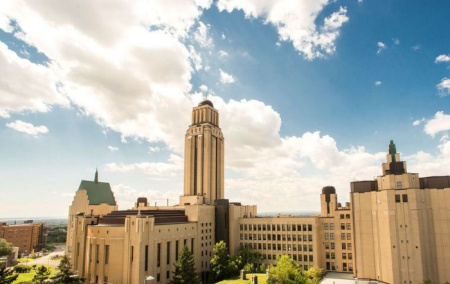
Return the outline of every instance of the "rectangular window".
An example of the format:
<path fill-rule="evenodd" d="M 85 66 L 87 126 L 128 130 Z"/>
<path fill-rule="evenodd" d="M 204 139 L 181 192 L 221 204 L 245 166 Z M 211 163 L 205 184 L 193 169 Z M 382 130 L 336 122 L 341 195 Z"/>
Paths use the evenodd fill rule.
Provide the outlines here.
<path fill-rule="evenodd" d="M 131 262 L 133 262 L 134 258 L 134 246 L 131 246 L 130 257 Z"/>
<path fill-rule="evenodd" d="M 331 252 L 331 259 L 335 259 L 335 252 Z"/>
<path fill-rule="evenodd" d="M 341 230 L 345 230 L 345 223 L 341 223 Z"/>
<path fill-rule="evenodd" d="M 348 269 L 351 273 L 353 271 L 353 267 L 352 263 L 349 263 L 348 265 Z"/>
<path fill-rule="evenodd" d="M 340 214 L 340 219 L 344 219 L 344 214 Z"/>
<path fill-rule="evenodd" d="M 326 252 L 326 259 L 330 259 L 330 253 L 328 252 Z"/>
<path fill-rule="evenodd" d="M 105 245 L 105 264 L 108 264 L 109 262 L 109 245 Z"/>
<path fill-rule="evenodd" d="M 329 224 L 327 223 L 322 224 L 324 225 L 324 230 L 328 230 L 329 228 Z"/>
<path fill-rule="evenodd" d="M 108 283 L 108 277 L 106 276 L 104 276 L 104 283 Z"/>
<path fill-rule="evenodd" d="M 311 245 L 309 245 L 309 251 L 312 252 L 313 250 L 313 246 Z"/>
<path fill-rule="evenodd" d="M 349 223 L 346 224 L 346 229 L 349 230 L 351 230 L 351 224 Z"/>
<path fill-rule="evenodd" d="M 191 238 L 191 253 L 194 254 L 194 238 Z"/>
<path fill-rule="evenodd" d="M 170 263 L 170 244 L 172 243 L 168 242 L 167 241 L 167 246 L 166 251 L 167 249 L 166 260 L 166 264 L 169 265 Z"/>
<path fill-rule="evenodd" d="M 352 253 L 348 253 L 348 259 L 351 260 L 352 260 Z"/>
<path fill-rule="evenodd" d="M 334 223 L 330 223 L 330 230 L 334 230 Z"/>
<path fill-rule="evenodd" d="M 313 255 L 309 255 L 309 261 L 312 262 L 313 262 Z"/>
<path fill-rule="evenodd" d="M 351 233 L 347 233 L 347 240 L 351 240 Z"/>
<path fill-rule="evenodd" d="M 343 263 L 343 271 L 346 272 L 347 270 L 347 263 Z"/>
<path fill-rule="evenodd" d="M 331 249 L 335 249 L 335 244 L 336 243 L 332 242 L 331 242 L 330 246 L 331 244 Z"/>
<path fill-rule="evenodd" d="M 347 249 L 350 250 L 352 249 L 352 244 L 351 243 L 347 243 Z"/>
<path fill-rule="evenodd" d="M 345 237 L 346 239 L 345 233 L 341 233 L 341 240 L 345 240 Z"/>
<path fill-rule="evenodd" d="M 346 243 L 342 243 L 342 249 L 345 250 L 346 248 Z"/>
<path fill-rule="evenodd" d="M 334 240 L 334 233 L 330 233 L 330 239 L 333 240 Z"/>
<path fill-rule="evenodd" d="M 160 282 L 160 273 L 157 273 L 157 280 L 156 278 L 157 282 Z"/>
<path fill-rule="evenodd" d="M 400 181 L 399 180 L 396 184 L 396 189 L 402 189 L 402 182 Z"/>
<path fill-rule="evenodd" d="M 329 242 L 325 242 L 325 248 L 328 249 L 330 248 Z"/>
<path fill-rule="evenodd" d="M 396 203 L 400 203 L 401 202 L 400 197 L 399 193 L 398 195 L 397 193 L 395 196 L 395 201 Z"/>
<path fill-rule="evenodd" d="M 312 224 L 308 224 L 308 231 L 312 231 Z"/>
<path fill-rule="evenodd" d="M 167 271 L 166 274 L 166 279 L 169 279 L 170 277 L 170 271 Z"/>
<path fill-rule="evenodd" d="M 144 267 L 145 271 L 148 271 L 148 245 L 146 245 L 145 248 L 145 252 Z"/>
<path fill-rule="evenodd" d="M 346 214 L 346 219 L 350 219 L 350 214 Z"/>
<path fill-rule="evenodd" d="M 175 256 L 177 262 L 178 260 L 178 256 L 179 246 L 179 242 L 180 241 L 176 240 L 175 245 Z"/>
<path fill-rule="evenodd" d="M 89 247 L 89 262 L 92 262 L 92 244 L 90 244 Z"/>
<path fill-rule="evenodd" d="M 161 263 L 161 243 L 158 243 L 157 246 L 157 267 L 160 267 Z"/>
<path fill-rule="evenodd" d="M 408 198 L 407 194 L 403 194 L 402 197 L 402 201 L 404 202 L 408 202 Z"/>
<path fill-rule="evenodd" d="M 342 253 L 342 259 L 347 259 L 347 257 L 346 253 Z"/>

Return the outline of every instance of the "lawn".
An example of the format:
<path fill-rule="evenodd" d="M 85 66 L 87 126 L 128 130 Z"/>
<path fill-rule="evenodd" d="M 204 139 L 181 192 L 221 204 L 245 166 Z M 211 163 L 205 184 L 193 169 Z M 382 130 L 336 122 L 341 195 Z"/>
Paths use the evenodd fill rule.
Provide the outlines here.
<path fill-rule="evenodd" d="M 267 279 L 266 274 L 262 273 L 256 273 L 254 274 L 247 274 L 247 280 L 241 280 L 238 276 L 234 278 L 221 281 L 216 283 L 217 284 L 251 284 L 251 281 L 252 275 L 256 275 L 258 278 L 258 284 L 265 284 Z"/>
<path fill-rule="evenodd" d="M 17 284 L 23 282 L 27 282 L 32 281 L 33 278 L 35 274 L 35 272 L 36 271 L 32 270 L 28 273 L 20 273 L 19 276 L 12 284 Z M 55 273 L 55 268 L 50 266 L 44 265 L 51 270 L 51 275 L 49 276 L 53 276 Z"/>

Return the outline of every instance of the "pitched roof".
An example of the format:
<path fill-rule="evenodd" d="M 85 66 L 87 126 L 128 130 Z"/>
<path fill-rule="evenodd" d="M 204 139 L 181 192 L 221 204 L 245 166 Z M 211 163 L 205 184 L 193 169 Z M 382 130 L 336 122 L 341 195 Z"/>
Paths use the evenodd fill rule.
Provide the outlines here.
<path fill-rule="evenodd" d="M 109 183 L 82 180 L 78 190 L 82 189 L 86 190 L 89 202 L 89 205 L 98 205 L 104 203 L 111 205 L 116 205 L 115 199 Z"/>

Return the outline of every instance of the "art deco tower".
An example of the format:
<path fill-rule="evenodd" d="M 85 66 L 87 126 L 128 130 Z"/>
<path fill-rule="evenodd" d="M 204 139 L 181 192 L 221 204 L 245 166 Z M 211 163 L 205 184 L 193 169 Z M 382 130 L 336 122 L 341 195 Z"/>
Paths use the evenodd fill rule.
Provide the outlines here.
<path fill-rule="evenodd" d="M 190 203 L 194 203 L 213 204 L 215 199 L 224 199 L 224 138 L 221 130 L 219 127 L 219 116 L 218 112 L 214 107 L 211 101 L 205 100 L 192 110 L 192 122 L 187 131 L 185 137 L 185 162 L 184 185 L 184 200 Z M 196 196 L 198 198 L 185 198 L 189 196 L 192 197 Z"/>

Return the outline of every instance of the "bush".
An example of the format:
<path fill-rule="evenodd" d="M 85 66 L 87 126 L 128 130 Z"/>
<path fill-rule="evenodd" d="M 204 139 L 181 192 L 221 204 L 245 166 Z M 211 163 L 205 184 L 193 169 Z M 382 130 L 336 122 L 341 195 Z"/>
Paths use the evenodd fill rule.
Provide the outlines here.
<path fill-rule="evenodd" d="M 30 266 L 24 265 L 23 264 L 19 264 L 14 267 L 14 271 L 18 273 L 26 273 L 30 272 L 31 268 Z"/>

